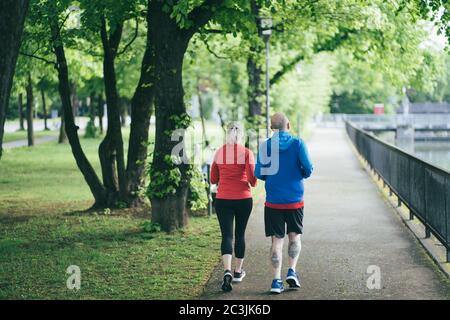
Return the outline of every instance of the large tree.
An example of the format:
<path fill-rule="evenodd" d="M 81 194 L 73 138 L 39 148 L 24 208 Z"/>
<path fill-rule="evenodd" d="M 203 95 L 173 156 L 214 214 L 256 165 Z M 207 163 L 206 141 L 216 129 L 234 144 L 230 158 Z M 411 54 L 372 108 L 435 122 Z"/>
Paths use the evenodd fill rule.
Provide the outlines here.
<path fill-rule="evenodd" d="M 25 18 L 28 8 L 29 0 L 2 0 L 0 3 L 0 85 L 0 159 L 2 155 L 2 146 L 4 131 L 4 126 L 6 115 L 6 111 L 9 100 L 16 63 L 19 51 Z"/>
<path fill-rule="evenodd" d="M 119 201 L 126 203 L 130 200 L 128 196 L 124 150 L 121 126 L 121 119 L 122 107 L 117 84 L 116 65 L 116 60 L 117 56 L 125 51 L 132 43 L 137 36 L 138 28 L 138 15 L 136 11 L 135 1 L 103 1 L 100 3 L 89 1 L 82 1 L 82 7 L 81 8 L 84 12 L 82 21 L 83 28 L 90 31 L 99 37 L 93 37 L 94 45 L 96 40 L 100 38 L 103 50 L 102 56 L 103 64 L 103 76 L 106 99 L 108 124 L 106 134 L 99 148 L 99 155 L 102 169 L 103 183 L 106 191 L 107 203 L 112 206 Z M 119 48 L 123 35 L 125 21 L 131 19 L 136 20 L 135 35 L 123 48 L 119 53 Z"/>
<path fill-rule="evenodd" d="M 150 180 L 147 194 L 150 198 L 152 203 L 152 220 L 161 224 L 164 230 L 170 231 L 184 226 L 187 222 L 186 205 L 186 199 L 191 170 L 191 166 L 186 161 L 184 142 L 176 140 L 172 135 L 177 129 L 181 129 L 179 138 L 183 139 L 183 131 L 189 124 L 190 120 L 186 112 L 182 79 L 182 67 L 187 48 L 192 37 L 197 34 L 211 33 L 216 26 L 220 32 L 236 34 L 240 32 L 247 33 L 254 28 L 255 17 L 251 9 L 248 1 L 229 1 L 207 0 L 196 5 L 191 1 L 163 2 L 151 0 L 149 10 L 151 18 L 149 24 L 149 38 L 154 60 L 155 93 L 156 136 L 152 162 L 149 171 Z M 184 150 L 178 154 L 171 155 L 175 147 Z"/>
<path fill-rule="evenodd" d="M 184 226 L 187 222 L 186 204 L 189 181 L 189 172 L 190 166 L 184 161 L 175 164 L 170 156 L 173 149 L 179 142 L 171 139 L 172 133 L 178 129 L 184 130 L 189 124 L 189 117 L 186 113 L 182 80 L 182 70 L 184 57 L 191 37 L 210 21 L 222 1 L 216 0 L 207 0 L 190 11 L 187 6 L 183 7 L 180 5 L 189 1 L 181 1 L 172 7 L 159 1 L 150 1 L 149 10 L 149 38 L 151 53 L 154 58 L 152 68 L 156 80 L 152 84 L 155 88 L 155 95 L 156 129 L 155 144 L 150 172 L 150 179 L 149 194 L 152 204 L 152 220 L 161 224 L 165 231 L 170 231 Z M 184 138 L 183 132 L 180 139 Z"/>

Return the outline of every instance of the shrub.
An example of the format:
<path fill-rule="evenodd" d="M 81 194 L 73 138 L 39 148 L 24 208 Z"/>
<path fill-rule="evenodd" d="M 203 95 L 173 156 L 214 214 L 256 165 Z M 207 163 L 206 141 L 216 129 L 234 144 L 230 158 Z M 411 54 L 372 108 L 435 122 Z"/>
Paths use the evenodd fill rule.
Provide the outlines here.
<path fill-rule="evenodd" d="M 188 200 L 188 204 L 191 211 L 195 211 L 206 210 L 208 203 L 208 199 L 206 190 L 207 184 L 201 171 L 198 168 L 194 167 L 191 170 L 191 178 L 189 187 Z"/>
<path fill-rule="evenodd" d="M 143 226 L 143 231 L 147 233 L 156 233 L 161 231 L 161 227 L 158 223 L 154 223 L 150 221 L 147 221 L 143 223 L 142 228 Z"/>
<path fill-rule="evenodd" d="M 96 138 L 98 135 L 98 131 L 95 125 L 94 121 L 90 120 L 89 120 L 87 124 L 84 136 L 86 138 Z"/>

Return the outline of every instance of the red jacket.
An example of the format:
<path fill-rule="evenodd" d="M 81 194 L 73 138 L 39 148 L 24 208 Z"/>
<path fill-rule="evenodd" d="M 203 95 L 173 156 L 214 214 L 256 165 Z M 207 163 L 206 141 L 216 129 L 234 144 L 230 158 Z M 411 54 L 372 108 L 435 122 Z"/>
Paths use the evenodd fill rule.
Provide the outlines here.
<path fill-rule="evenodd" d="M 255 162 L 252 151 L 239 144 L 230 145 L 226 144 L 217 150 L 211 167 L 211 184 L 218 184 L 218 192 L 216 198 L 221 199 L 234 199 L 232 200 L 251 198 L 252 196 L 250 186 L 255 187 L 258 179 L 254 176 Z"/>

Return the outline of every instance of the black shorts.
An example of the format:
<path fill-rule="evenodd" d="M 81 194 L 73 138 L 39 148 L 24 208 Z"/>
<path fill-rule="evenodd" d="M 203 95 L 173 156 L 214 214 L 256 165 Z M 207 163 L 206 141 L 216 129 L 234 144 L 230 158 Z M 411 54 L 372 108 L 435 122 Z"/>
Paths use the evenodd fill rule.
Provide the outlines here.
<path fill-rule="evenodd" d="M 278 238 L 284 238 L 285 234 L 291 233 L 292 232 L 300 234 L 304 233 L 303 232 L 303 208 L 293 209 L 276 209 L 265 207 L 264 211 L 265 231 L 266 237 L 272 236 L 276 236 Z"/>

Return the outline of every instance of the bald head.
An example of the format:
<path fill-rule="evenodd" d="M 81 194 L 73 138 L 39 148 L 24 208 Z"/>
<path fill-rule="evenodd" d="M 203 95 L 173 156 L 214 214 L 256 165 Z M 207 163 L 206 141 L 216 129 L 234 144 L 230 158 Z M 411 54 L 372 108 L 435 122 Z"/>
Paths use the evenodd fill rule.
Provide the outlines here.
<path fill-rule="evenodd" d="M 276 113 L 272 115 L 271 120 L 271 128 L 272 130 L 287 131 L 290 129 L 289 121 L 287 117 L 282 113 Z"/>

